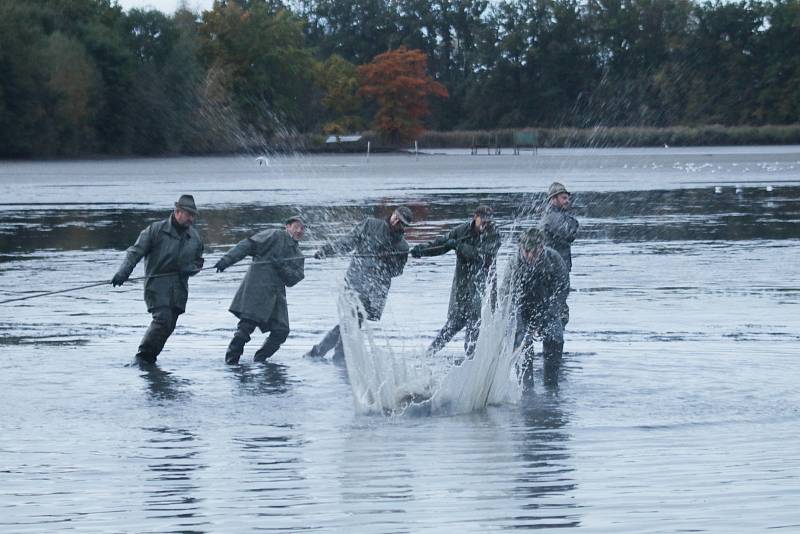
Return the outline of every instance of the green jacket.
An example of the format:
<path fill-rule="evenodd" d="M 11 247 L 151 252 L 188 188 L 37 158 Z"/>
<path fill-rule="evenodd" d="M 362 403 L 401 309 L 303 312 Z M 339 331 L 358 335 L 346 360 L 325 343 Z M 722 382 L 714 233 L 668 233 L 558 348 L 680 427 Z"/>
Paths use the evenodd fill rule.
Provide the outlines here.
<path fill-rule="evenodd" d="M 446 234 L 418 247 L 421 256 L 438 256 L 455 249 L 457 261 L 451 290 L 448 314 L 451 317 L 480 315 L 481 306 L 489 276 L 501 244 L 500 236 L 495 226 L 490 224 L 483 233 L 475 232 L 471 221 L 461 224 Z M 451 239 L 456 241 L 455 247 L 450 246 Z"/>
<path fill-rule="evenodd" d="M 164 220 L 152 223 L 142 231 L 134 245 L 127 249 L 125 258 L 117 273 L 127 279 L 138 262 L 145 257 L 145 273 L 148 278 L 144 286 L 144 298 L 149 312 L 160 307 L 170 307 L 184 312 L 188 298 L 188 277 L 197 273 L 202 267 L 204 261 L 202 257 L 204 247 L 198 232 L 192 227 L 180 232 L 174 225 L 172 216 Z M 168 276 L 155 276 L 168 273 L 175 273 Z"/>
<path fill-rule="evenodd" d="M 391 283 L 391 279 L 402 274 L 407 258 L 409 248 L 402 232 L 392 231 L 387 219 L 368 218 L 359 224 L 347 235 L 322 247 L 320 251 L 327 255 L 355 252 L 345 276 L 346 285 L 358 293 L 370 319 L 375 321 L 381 317 Z"/>
<path fill-rule="evenodd" d="M 304 262 L 298 244 L 285 229 L 270 229 L 258 233 L 240 242 L 220 260 L 222 268 L 226 268 L 251 255 L 253 261 L 230 306 L 229 311 L 241 319 L 247 319 L 257 323 L 264 331 L 271 319 L 288 326 L 288 310 L 285 288 L 294 286 L 304 278 Z"/>
<path fill-rule="evenodd" d="M 568 271 L 571 271 L 572 264 L 571 257 L 571 244 L 575 240 L 579 227 L 579 222 L 566 211 L 558 207 L 552 205 L 548 205 L 540 222 L 540 228 L 544 233 L 546 246 L 553 248 L 561 255 L 565 262 Z"/>
<path fill-rule="evenodd" d="M 512 303 L 520 317 L 525 321 L 546 322 L 556 318 L 560 318 L 570 290 L 569 274 L 563 259 L 557 251 L 549 247 L 545 247 L 541 255 L 533 265 L 528 264 L 519 252 L 509 263 L 502 284 L 501 295 L 506 298 L 513 298 Z"/>

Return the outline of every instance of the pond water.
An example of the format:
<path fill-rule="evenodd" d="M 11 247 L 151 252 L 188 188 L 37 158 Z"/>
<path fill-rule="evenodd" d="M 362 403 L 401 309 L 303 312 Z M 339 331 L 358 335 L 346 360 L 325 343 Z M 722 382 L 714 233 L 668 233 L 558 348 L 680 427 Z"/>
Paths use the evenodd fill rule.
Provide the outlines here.
<path fill-rule="evenodd" d="M 299 212 L 310 224 L 301 248 L 307 254 L 367 216 L 384 216 L 400 202 L 411 206 L 419 223 L 406 233 L 413 246 L 467 219 L 478 202 L 494 205 L 500 222 L 534 225 L 550 181 L 563 181 L 571 191 L 582 231 L 573 247 L 572 292 L 562 375 L 557 389 L 542 386 L 540 367 L 533 391 L 516 402 L 458 415 L 357 413 L 345 366 L 301 357 L 337 320 L 337 295 L 348 259 L 306 260 L 306 279 L 288 292 L 292 334 L 279 352 L 264 365 L 251 362 L 264 337 L 256 333 L 239 366 L 225 366 L 224 352 L 237 320 L 226 311 L 248 262 L 219 274 L 207 270 L 191 280 L 188 307 L 154 369 L 132 366 L 133 355 L 148 322 L 139 282 L 112 289 L 110 285 L 0 305 L 0 531 L 7 532 L 482 532 L 511 529 L 570 529 L 595 533 L 799 531 L 800 481 L 800 349 L 800 146 L 684 149 L 540 150 L 538 155 L 467 156 L 462 150 L 423 155 L 273 157 L 263 166 L 250 157 L 190 158 L 0 163 L 0 301 L 111 279 L 127 248 L 146 224 L 165 217 L 180 193 L 193 193 L 201 211 L 198 227 L 207 244 L 206 266 L 239 240 Z M 409 261 L 404 274 L 394 281 L 377 335 L 400 357 L 419 355 L 444 323 L 455 259 L 452 254 Z M 444 373 L 463 351 L 460 335 L 428 364 Z M 498 262 L 503 265 L 513 249 L 509 235 Z"/>

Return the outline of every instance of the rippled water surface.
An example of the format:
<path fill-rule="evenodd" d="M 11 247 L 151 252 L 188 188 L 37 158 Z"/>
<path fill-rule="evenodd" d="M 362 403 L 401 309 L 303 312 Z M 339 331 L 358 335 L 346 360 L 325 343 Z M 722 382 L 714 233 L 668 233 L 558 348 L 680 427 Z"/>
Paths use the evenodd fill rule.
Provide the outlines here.
<path fill-rule="evenodd" d="M 202 213 L 198 226 L 207 243 L 207 266 L 236 241 L 299 212 L 310 222 L 302 250 L 309 255 L 322 241 L 342 234 L 366 215 L 383 215 L 400 202 L 411 205 L 420 223 L 407 233 L 413 245 L 467 219 L 479 201 L 495 205 L 499 221 L 532 225 L 548 184 L 558 178 L 572 190 L 582 229 L 575 244 L 565 362 L 558 388 L 545 388 L 540 381 L 520 402 L 463 415 L 357 415 L 344 366 L 300 357 L 337 321 L 337 290 L 347 259 L 307 260 L 305 280 L 288 291 L 293 332 L 280 352 L 265 365 L 249 361 L 264 337 L 255 334 L 239 367 L 224 366 L 223 355 L 237 320 L 226 311 L 247 263 L 219 275 L 207 270 L 191 280 L 189 305 L 154 369 L 132 366 L 133 355 L 149 320 L 138 282 L 0 304 L 0 532 L 482 532 L 511 529 L 565 529 L 599 532 L 800 532 L 800 260 L 800 147 L 540 151 L 539 156 L 469 156 L 457 152 L 420 156 L 326 156 L 275 158 L 260 168 L 251 158 L 222 158 L 0 163 L 0 301 L 110 279 L 124 253 L 146 223 L 165 217 L 180 193 L 193 192 Z M 409 261 L 403 276 L 395 280 L 378 333 L 396 354 L 419 355 L 444 322 L 455 259 L 451 255 Z M 458 338 L 429 365 L 444 370 L 461 355 Z M 501 266 L 513 248 L 508 242 L 501 251 Z"/>

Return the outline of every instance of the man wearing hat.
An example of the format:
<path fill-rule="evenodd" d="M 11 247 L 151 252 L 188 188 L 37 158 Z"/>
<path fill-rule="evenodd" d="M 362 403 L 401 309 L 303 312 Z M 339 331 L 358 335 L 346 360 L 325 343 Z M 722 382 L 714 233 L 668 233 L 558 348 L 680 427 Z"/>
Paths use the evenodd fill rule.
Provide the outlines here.
<path fill-rule="evenodd" d="M 237 364 L 256 327 L 269 335 L 260 349 L 255 353 L 254 361 L 263 362 L 277 351 L 290 334 L 286 288 L 294 286 L 304 278 L 304 260 L 298 244 L 305 231 L 304 221 L 297 216 L 288 218 L 283 229 L 267 229 L 241 241 L 214 265 L 218 273 L 248 256 L 252 256 L 253 260 L 248 271 L 240 285 L 229 309 L 239 320 L 236 331 L 224 356 L 227 364 Z"/>
<path fill-rule="evenodd" d="M 571 244 L 575 240 L 579 227 L 578 221 L 569 214 L 571 193 L 567 191 L 564 185 L 558 182 L 554 182 L 550 186 L 548 192 L 549 199 L 547 207 L 538 227 L 544 232 L 545 244 L 558 252 L 564 260 L 569 273 L 572 267 L 571 250 Z M 565 327 L 569 321 L 569 306 L 565 303 L 562 312 L 562 322 Z"/>
<path fill-rule="evenodd" d="M 516 315 L 515 350 L 520 348 L 524 356 L 523 377 L 530 382 L 532 375 L 532 361 L 535 341 L 541 337 L 543 346 L 545 384 L 557 383 L 563 348 L 563 324 L 561 320 L 562 311 L 570 288 L 568 271 L 565 263 L 559 253 L 545 245 L 545 237 L 542 231 L 533 227 L 520 235 L 518 254 L 510 261 L 504 277 L 501 292 L 502 297 L 512 299 L 512 305 Z"/>
<path fill-rule="evenodd" d="M 138 262 L 145 257 L 145 273 L 147 277 L 144 287 L 144 297 L 148 312 L 152 314 L 152 321 L 139 346 L 136 356 L 139 363 L 154 364 L 167 340 L 175 328 L 178 316 L 184 313 L 188 296 L 188 278 L 198 273 L 203 267 L 203 243 L 198 233 L 192 226 L 198 213 L 193 196 L 183 194 L 176 203 L 174 211 L 167 219 L 152 223 L 142 231 L 134 245 L 127 249 L 125 259 L 111 281 L 113 286 L 121 286 L 128 278 Z"/>
<path fill-rule="evenodd" d="M 411 251 L 411 255 L 416 258 L 424 256 L 438 256 L 453 250 L 456 254 L 457 261 L 451 290 L 448 313 L 446 322 L 428 349 L 428 353 L 432 354 L 442 349 L 460 330 L 465 329 L 465 352 L 469 356 L 473 353 L 479 332 L 481 311 L 481 307 L 491 269 L 501 244 L 500 236 L 493 223 L 493 211 L 489 206 L 481 205 L 475 209 L 472 219 L 458 226 L 449 232 L 425 244 L 415 246 Z"/>
<path fill-rule="evenodd" d="M 550 186 L 548 192 L 548 205 L 538 227 L 544 232 L 546 246 L 553 248 L 561 255 L 566 264 L 568 271 L 571 271 L 571 244 L 575 240 L 579 227 L 578 221 L 569 214 L 571 193 L 567 191 L 564 185 L 558 182 L 554 182 Z"/>
<path fill-rule="evenodd" d="M 381 318 L 392 279 L 402 274 L 407 258 L 409 248 L 404 236 L 405 228 L 412 224 L 413 216 L 412 212 L 407 206 L 400 206 L 395 209 L 390 217 L 380 219 L 371 217 L 358 224 L 349 234 L 319 249 L 314 256 L 319 259 L 335 254 L 354 253 L 345 276 L 345 286 L 357 294 L 369 320 L 376 321 Z M 311 357 L 321 357 L 335 347 L 334 358 L 342 358 L 344 353 L 338 324 L 327 335 L 304 356 Z"/>

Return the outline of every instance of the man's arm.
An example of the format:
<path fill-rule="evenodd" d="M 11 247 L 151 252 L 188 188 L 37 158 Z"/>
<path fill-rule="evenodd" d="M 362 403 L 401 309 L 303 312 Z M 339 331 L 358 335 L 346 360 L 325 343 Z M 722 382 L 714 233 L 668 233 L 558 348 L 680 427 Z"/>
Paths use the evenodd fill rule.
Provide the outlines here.
<path fill-rule="evenodd" d="M 367 222 L 363 221 L 351 230 L 348 234 L 322 246 L 314 255 L 317 259 L 332 255 L 348 253 L 356 248 L 364 233 Z"/>
<path fill-rule="evenodd" d="M 228 268 L 252 253 L 254 247 L 254 243 L 250 238 L 246 238 L 238 243 L 235 247 L 226 253 L 215 265 L 217 272 L 221 272 Z"/>
<path fill-rule="evenodd" d="M 117 286 L 121 285 L 129 278 L 131 273 L 140 260 L 145 256 L 150 253 L 155 239 L 155 225 L 151 224 L 141 232 L 135 243 L 127 249 L 125 258 L 112 280 L 112 285 Z"/>

